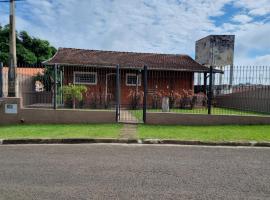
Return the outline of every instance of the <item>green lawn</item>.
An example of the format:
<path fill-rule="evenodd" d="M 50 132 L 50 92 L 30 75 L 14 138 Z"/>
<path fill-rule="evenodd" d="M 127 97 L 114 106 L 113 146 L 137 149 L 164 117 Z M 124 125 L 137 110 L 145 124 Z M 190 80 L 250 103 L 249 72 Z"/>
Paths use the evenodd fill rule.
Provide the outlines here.
<path fill-rule="evenodd" d="M 140 138 L 165 139 L 193 140 L 208 141 L 270 141 L 270 125 L 234 125 L 212 126 L 168 126 L 146 125 L 139 125 L 138 132 Z"/>
<path fill-rule="evenodd" d="M 165 139 L 191 140 L 210 141 L 270 141 L 270 125 L 234 125 L 212 126 L 168 126 L 148 125 L 140 124 L 138 127 L 138 138 Z M 18 125 L 0 126 L 0 139 L 37 138 L 119 138 L 120 129 L 122 128 L 123 124 L 97 124 L 65 125 L 30 125 L 22 124 Z"/>
<path fill-rule="evenodd" d="M 225 108 L 213 107 L 212 110 L 212 114 L 221 115 L 264 115 L 266 114 L 256 112 L 248 111 L 243 111 L 235 109 Z M 208 109 L 206 108 L 196 108 L 192 109 L 170 109 L 170 112 L 173 112 L 187 114 L 208 114 Z M 161 112 L 161 110 L 155 109 L 149 109 L 148 112 Z"/>
<path fill-rule="evenodd" d="M 65 125 L 28 125 L 18 125 L 0 126 L 0 139 L 26 138 L 118 138 L 120 129 L 123 126 L 120 124 L 95 124 Z"/>

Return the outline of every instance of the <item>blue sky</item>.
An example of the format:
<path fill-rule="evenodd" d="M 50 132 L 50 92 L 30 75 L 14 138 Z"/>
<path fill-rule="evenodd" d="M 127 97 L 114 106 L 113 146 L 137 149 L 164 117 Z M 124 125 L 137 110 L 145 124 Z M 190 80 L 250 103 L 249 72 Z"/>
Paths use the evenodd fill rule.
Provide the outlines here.
<path fill-rule="evenodd" d="M 17 26 L 17 30 L 25 30 L 29 32 L 34 36 L 49 40 L 55 47 L 68 47 L 94 49 L 127 51 L 146 52 L 172 53 L 177 54 L 187 54 L 194 57 L 195 41 L 210 34 L 236 34 L 235 57 L 235 65 L 270 65 L 270 0 L 172 0 L 60 0 L 27 0 L 23 2 L 18 2 L 16 6 Z M 8 21 L 8 4 L 0 3 L 0 23 L 5 25 Z"/>

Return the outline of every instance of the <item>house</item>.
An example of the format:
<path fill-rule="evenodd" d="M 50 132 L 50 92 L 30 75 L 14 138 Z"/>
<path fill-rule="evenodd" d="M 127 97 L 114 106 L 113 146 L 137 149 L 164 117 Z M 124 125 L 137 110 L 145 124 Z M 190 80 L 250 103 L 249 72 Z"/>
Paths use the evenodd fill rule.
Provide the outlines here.
<path fill-rule="evenodd" d="M 43 63 L 48 66 L 57 66 L 61 71 L 64 86 L 70 83 L 77 84 L 82 84 L 88 86 L 88 91 L 84 98 L 84 104 L 87 105 L 97 101 L 99 105 L 111 103 L 111 104 L 115 104 L 116 84 L 116 65 L 120 64 L 120 83 L 121 93 L 120 91 L 121 103 L 124 106 L 129 106 L 134 99 L 134 92 L 136 100 L 143 90 L 143 82 L 142 71 L 145 64 L 148 68 L 148 78 L 147 82 L 149 95 L 148 102 L 149 105 L 153 104 L 157 95 L 167 95 L 170 93 L 182 93 L 184 90 L 194 92 L 194 73 L 205 73 L 209 71 L 209 68 L 201 65 L 187 55 L 168 54 L 146 53 L 123 52 L 111 51 L 90 50 L 69 48 L 59 48 L 55 55 L 47 61 Z"/>

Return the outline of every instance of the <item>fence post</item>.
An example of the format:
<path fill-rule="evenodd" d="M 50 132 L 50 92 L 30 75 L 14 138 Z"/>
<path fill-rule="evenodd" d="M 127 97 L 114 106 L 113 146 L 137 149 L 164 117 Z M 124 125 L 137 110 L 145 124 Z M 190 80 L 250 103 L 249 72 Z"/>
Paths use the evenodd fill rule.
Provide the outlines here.
<path fill-rule="evenodd" d="M 4 63 L 0 62 L 0 98 L 3 97 L 3 64 Z"/>
<path fill-rule="evenodd" d="M 147 65 L 144 65 L 144 72 L 143 70 L 144 74 L 144 92 L 143 107 L 143 122 L 146 123 L 146 119 L 147 120 L 146 118 L 147 104 L 147 95 L 148 91 L 147 86 L 148 88 L 147 83 L 148 78 L 147 75 Z"/>
<path fill-rule="evenodd" d="M 120 121 L 119 120 L 120 110 L 120 68 L 118 64 L 116 67 L 116 122 Z"/>
<path fill-rule="evenodd" d="M 54 98 L 53 107 L 55 109 L 57 109 L 57 64 L 55 64 L 54 67 L 54 93 L 53 93 L 54 95 L 53 100 Z"/>
<path fill-rule="evenodd" d="M 213 66 L 210 66 L 210 70 L 209 74 L 210 72 L 209 79 L 209 84 L 208 99 L 208 114 L 211 115 L 212 99 L 212 92 L 213 76 Z"/>

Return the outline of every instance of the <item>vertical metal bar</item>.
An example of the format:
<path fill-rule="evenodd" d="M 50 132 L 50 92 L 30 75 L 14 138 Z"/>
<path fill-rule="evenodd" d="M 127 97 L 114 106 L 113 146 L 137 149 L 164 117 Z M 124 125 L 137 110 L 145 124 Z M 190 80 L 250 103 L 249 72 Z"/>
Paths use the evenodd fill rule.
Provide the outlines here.
<path fill-rule="evenodd" d="M 118 64 L 116 67 L 116 122 L 120 121 L 119 120 L 120 112 L 120 68 Z"/>
<path fill-rule="evenodd" d="M 146 119 L 147 105 L 147 94 L 148 90 L 147 85 L 147 65 L 144 66 L 144 72 L 143 70 L 144 74 L 144 92 L 143 107 L 143 122 L 146 123 L 147 117 Z"/>
<path fill-rule="evenodd" d="M 53 108 L 56 109 L 57 109 L 57 67 L 58 67 L 56 63 L 54 66 L 54 103 Z"/>
<path fill-rule="evenodd" d="M 4 63 L 0 62 L 0 98 L 3 97 L 3 64 Z"/>
<path fill-rule="evenodd" d="M 229 79 L 229 88 L 231 89 L 233 85 L 233 81 L 234 71 L 234 67 L 231 63 L 230 67 L 229 71 L 230 70 L 229 74 L 230 72 Z"/>
<path fill-rule="evenodd" d="M 136 88 L 135 95 L 137 99 L 138 92 L 138 88 L 139 78 L 139 74 L 138 76 L 139 72 L 140 71 L 136 70 Z M 137 105 L 136 104 L 136 106 L 137 106 Z"/>
<path fill-rule="evenodd" d="M 212 100 L 212 91 L 213 77 L 213 66 L 210 66 L 210 73 L 209 71 L 210 75 L 209 84 L 208 99 L 208 112 L 209 116 L 211 114 Z"/>
<path fill-rule="evenodd" d="M 61 103 L 63 106 L 64 102 L 63 92 L 64 78 L 64 68 L 63 66 L 60 72 L 61 72 Z"/>
<path fill-rule="evenodd" d="M 207 73 L 204 73 L 204 85 L 203 92 L 206 96 L 207 92 Z"/>

